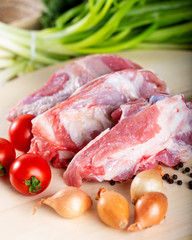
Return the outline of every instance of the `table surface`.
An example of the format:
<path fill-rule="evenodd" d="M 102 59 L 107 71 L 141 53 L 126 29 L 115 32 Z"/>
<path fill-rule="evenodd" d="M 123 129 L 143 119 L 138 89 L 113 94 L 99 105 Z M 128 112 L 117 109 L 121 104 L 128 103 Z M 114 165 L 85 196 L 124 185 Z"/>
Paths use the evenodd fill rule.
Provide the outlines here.
<path fill-rule="evenodd" d="M 158 225 L 139 232 L 131 233 L 124 231 L 113 229 L 105 225 L 99 220 L 96 209 L 96 200 L 94 200 L 97 192 L 100 187 L 105 187 L 116 191 L 124 195 L 128 200 L 130 204 L 130 223 L 133 223 L 134 212 L 134 208 L 130 200 L 130 192 L 129 194 L 130 180 L 112 187 L 108 182 L 100 183 L 93 183 L 95 182 L 84 183 L 81 189 L 87 192 L 93 198 L 93 204 L 92 208 L 79 218 L 69 220 L 61 218 L 51 208 L 44 206 L 38 208 L 36 214 L 32 215 L 34 205 L 40 199 L 51 195 L 65 187 L 65 183 L 62 177 L 63 169 L 56 169 L 51 166 L 52 174 L 52 180 L 49 186 L 43 193 L 31 197 L 25 196 L 15 191 L 10 184 L 8 178 L 4 178 L 0 180 L 1 197 L 0 203 L 0 235 L 2 239 L 26 240 L 35 239 L 60 239 L 73 240 L 81 239 L 85 240 L 104 239 L 108 240 L 127 239 L 131 240 L 135 239 L 139 240 L 152 239 L 160 240 L 165 239 L 192 239 L 192 229 L 191 225 L 192 215 L 192 191 L 188 189 L 187 182 L 191 179 L 187 175 L 182 173 L 181 170 L 177 171 L 167 167 L 163 167 L 163 171 L 170 174 L 176 173 L 183 182 L 182 186 L 171 184 L 164 182 L 164 192 L 168 198 L 168 210 L 166 218 L 162 223 Z M 117 55 L 133 60 L 145 68 L 153 70 L 156 73 L 166 82 L 172 94 L 183 93 L 186 99 L 192 100 L 192 65 L 192 53 L 186 51 L 142 50 L 132 50 L 119 53 Z M 0 88 L 0 137 L 8 138 L 9 122 L 5 119 L 8 112 L 20 99 L 36 90 L 43 85 L 53 72 L 66 64 L 66 62 L 42 69 L 31 74 L 26 75 L 6 84 Z M 192 160 L 184 165 L 192 168 Z"/>

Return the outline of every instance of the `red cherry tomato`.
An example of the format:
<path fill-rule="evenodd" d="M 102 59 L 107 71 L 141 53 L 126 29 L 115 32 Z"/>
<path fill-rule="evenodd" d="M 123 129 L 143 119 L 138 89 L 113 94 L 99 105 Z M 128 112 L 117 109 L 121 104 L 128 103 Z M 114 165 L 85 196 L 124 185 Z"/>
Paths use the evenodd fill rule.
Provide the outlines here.
<path fill-rule="evenodd" d="M 17 191 L 26 195 L 31 195 L 38 194 L 45 190 L 48 186 L 50 182 L 51 178 L 51 170 L 49 165 L 46 160 L 45 160 L 39 156 L 31 153 L 27 153 L 20 156 L 13 162 L 10 168 L 9 174 L 9 178 L 12 185 Z"/>
<path fill-rule="evenodd" d="M 14 147 L 12 143 L 11 143 L 7 140 L 3 138 L 0 138 L 0 176 L 2 176 L 6 174 L 6 172 L 8 172 L 10 167 L 12 163 L 15 159 L 16 155 Z"/>
<path fill-rule="evenodd" d="M 29 150 L 32 137 L 33 137 L 31 130 L 32 129 L 32 125 L 31 120 L 36 116 L 29 114 L 24 114 L 14 119 L 9 128 L 9 136 L 10 140 L 13 144 L 15 148 L 16 149 L 20 151 L 26 152 Z"/>

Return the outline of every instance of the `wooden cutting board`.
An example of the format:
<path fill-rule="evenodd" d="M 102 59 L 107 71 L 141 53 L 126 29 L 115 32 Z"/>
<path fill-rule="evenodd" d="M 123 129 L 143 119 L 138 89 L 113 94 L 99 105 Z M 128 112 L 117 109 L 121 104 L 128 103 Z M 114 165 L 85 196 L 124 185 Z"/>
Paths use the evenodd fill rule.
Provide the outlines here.
<path fill-rule="evenodd" d="M 61 218 L 51 209 L 46 206 L 37 209 L 36 215 L 32 216 L 33 207 L 37 200 L 53 194 L 64 187 L 65 183 L 62 177 L 63 170 L 51 167 L 52 173 L 52 180 L 50 185 L 43 193 L 31 197 L 25 196 L 15 191 L 11 186 L 8 179 L 0 179 L 0 188 L 1 192 L 0 203 L 0 233 L 1 239 L 27 240 L 42 239 L 89 240 L 99 239 L 112 240 L 122 239 L 137 240 L 154 239 L 158 240 L 167 239 L 165 240 L 182 239 L 192 239 L 192 229 L 191 225 L 192 217 L 192 190 L 189 190 L 187 183 L 192 179 L 187 175 L 182 173 L 181 170 L 177 171 L 167 167 L 163 167 L 165 173 L 173 174 L 176 173 L 183 182 L 183 186 L 178 186 L 175 182 L 173 185 L 164 182 L 164 192 L 168 198 L 169 205 L 166 219 L 161 224 L 139 232 L 131 233 L 124 231 L 113 229 L 105 225 L 99 220 L 96 209 L 96 200 L 94 200 L 97 192 L 100 187 L 105 187 L 116 191 L 124 195 L 128 200 L 130 204 L 130 223 L 133 223 L 134 212 L 134 208 L 131 203 L 129 190 L 130 186 L 130 181 L 112 186 L 107 182 L 103 183 L 84 183 L 82 189 L 92 196 L 93 202 L 92 208 L 82 216 L 76 219 L 68 220 Z M 154 70 L 167 84 L 172 94 L 181 93 L 185 94 L 185 98 L 189 100 L 192 99 L 192 53 L 184 51 L 147 51 L 136 50 L 119 53 L 118 55 L 128 58 L 136 62 L 145 68 Z M 36 90 L 43 85 L 53 72 L 68 63 L 64 62 L 38 71 L 28 75 L 26 75 L 6 84 L 0 88 L 0 137 L 7 138 L 9 124 L 6 120 L 6 116 L 8 112 L 20 99 Z M 184 166 L 189 166 L 192 173 L 192 161 L 190 161 Z"/>

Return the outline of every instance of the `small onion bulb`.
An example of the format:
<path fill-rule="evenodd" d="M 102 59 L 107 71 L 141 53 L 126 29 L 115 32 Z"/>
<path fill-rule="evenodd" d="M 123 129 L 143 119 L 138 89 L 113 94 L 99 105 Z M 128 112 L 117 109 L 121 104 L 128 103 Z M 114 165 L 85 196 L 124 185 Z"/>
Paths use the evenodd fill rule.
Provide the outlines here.
<path fill-rule="evenodd" d="M 128 227 L 128 231 L 134 232 L 135 231 L 141 230 L 151 226 L 159 224 L 165 217 L 167 211 L 168 205 L 167 197 L 162 193 L 158 192 L 150 192 L 143 194 L 137 201 L 137 202 L 135 206 L 135 216 L 134 223 L 132 224 Z"/>
<path fill-rule="evenodd" d="M 65 187 L 65 188 L 56 193 L 52 196 L 45 199 L 43 199 L 36 203 L 34 207 L 33 215 L 34 214 L 35 214 L 37 206 L 39 206 L 43 204 L 45 204 L 49 206 L 55 210 L 61 217 L 70 219 L 73 218 L 78 217 L 88 210 L 92 205 L 92 200 L 90 196 L 86 193 L 80 189 L 75 187 Z"/>
<path fill-rule="evenodd" d="M 96 199 L 99 199 L 97 206 L 97 208 L 98 214 L 101 220 L 107 225 L 111 227 L 120 229 L 124 229 L 127 227 L 129 219 L 129 206 L 128 202 L 125 197 L 118 193 L 113 191 L 108 191 L 108 190 L 104 188 L 100 188 L 97 195 Z"/>
<path fill-rule="evenodd" d="M 131 184 L 130 191 L 131 195 L 131 199 L 134 204 L 136 203 L 137 199 L 145 193 L 148 192 L 162 192 L 163 188 L 162 173 L 162 167 L 160 166 L 156 166 L 154 169 L 143 171 L 136 175 Z"/>

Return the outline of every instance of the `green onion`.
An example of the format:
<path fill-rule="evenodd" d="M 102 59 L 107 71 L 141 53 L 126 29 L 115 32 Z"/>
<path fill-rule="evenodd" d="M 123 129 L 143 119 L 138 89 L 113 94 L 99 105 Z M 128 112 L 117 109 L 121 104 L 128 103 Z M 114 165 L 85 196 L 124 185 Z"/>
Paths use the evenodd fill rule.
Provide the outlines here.
<path fill-rule="evenodd" d="M 116 52 L 128 49 L 181 49 L 192 50 L 192 0 L 186 0 L 181 1 L 175 0 L 161 0 L 163 1 L 147 0 L 90 0 L 88 1 L 80 1 L 80 4 L 73 7 L 66 11 L 56 19 L 53 27 L 35 31 L 31 31 L 14 27 L 0 22 L 0 84 L 1 84 L 21 74 L 68 59 L 68 58 L 87 54 Z"/>

